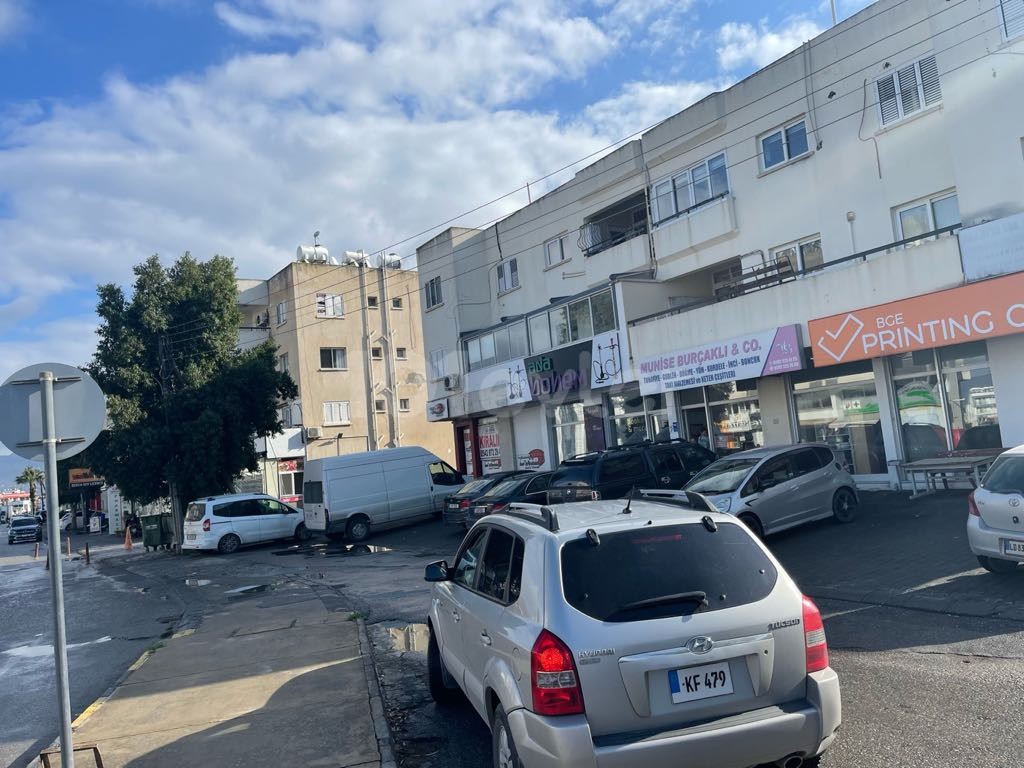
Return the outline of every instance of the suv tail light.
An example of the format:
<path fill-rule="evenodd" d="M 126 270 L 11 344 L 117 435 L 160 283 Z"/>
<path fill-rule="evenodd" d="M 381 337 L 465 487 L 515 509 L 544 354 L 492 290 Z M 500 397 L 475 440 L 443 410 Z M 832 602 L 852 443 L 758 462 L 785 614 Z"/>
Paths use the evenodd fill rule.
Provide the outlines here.
<path fill-rule="evenodd" d="M 499 512 L 507 507 L 508 507 L 508 503 L 496 503 L 487 506 L 486 509 L 487 513 Z"/>
<path fill-rule="evenodd" d="M 531 653 L 531 679 L 533 710 L 536 714 L 558 716 L 584 713 L 584 703 L 572 654 L 566 645 L 555 635 L 544 629 L 537 638 Z"/>
<path fill-rule="evenodd" d="M 459 508 L 461 509 L 465 509 L 469 507 L 470 503 L 469 499 L 462 499 L 459 503 Z"/>
<path fill-rule="evenodd" d="M 805 636 L 806 654 L 806 671 L 809 673 L 823 670 L 829 666 L 829 661 L 826 637 L 822 619 L 818 607 L 805 595 L 802 599 L 803 615 L 803 624 Z"/>
<path fill-rule="evenodd" d="M 975 500 L 974 495 L 974 490 L 968 495 L 968 506 L 969 516 L 980 517 L 980 511 Z"/>
<path fill-rule="evenodd" d="M 211 522 L 208 518 L 203 520 L 202 525 L 202 530 L 205 532 L 209 532 L 211 529 Z"/>

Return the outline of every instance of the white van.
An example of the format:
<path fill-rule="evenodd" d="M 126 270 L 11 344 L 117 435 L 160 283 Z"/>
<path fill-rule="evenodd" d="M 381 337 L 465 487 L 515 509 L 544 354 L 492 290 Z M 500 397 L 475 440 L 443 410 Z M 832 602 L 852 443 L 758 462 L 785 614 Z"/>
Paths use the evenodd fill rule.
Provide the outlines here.
<path fill-rule="evenodd" d="M 279 539 L 292 538 L 303 541 L 311 537 L 305 526 L 302 515 L 298 510 L 266 494 L 249 494 L 219 495 L 197 500 L 188 504 L 184 520 L 184 534 L 183 549 L 215 549 L 224 554 L 233 553 L 244 545 Z"/>
<path fill-rule="evenodd" d="M 308 530 L 334 536 L 344 534 L 351 542 L 361 542 L 369 537 L 371 529 L 405 524 L 443 511 L 444 499 L 464 484 L 466 479 L 452 467 L 422 447 L 402 447 L 310 460 L 305 465 L 303 496 L 305 523 Z"/>

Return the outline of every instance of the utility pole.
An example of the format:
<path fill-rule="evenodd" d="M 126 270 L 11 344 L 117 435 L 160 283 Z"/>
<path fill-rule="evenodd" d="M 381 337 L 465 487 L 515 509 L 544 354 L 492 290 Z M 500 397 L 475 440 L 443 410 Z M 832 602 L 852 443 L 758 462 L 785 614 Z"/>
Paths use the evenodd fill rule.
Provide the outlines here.
<path fill-rule="evenodd" d="M 172 388 L 169 378 L 169 369 L 171 364 L 168 358 L 169 351 L 166 334 L 161 334 L 158 338 L 159 379 L 165 422 L 169 430 L 170 424 L 167 407 L 169 394 Z M 183 537 L 183 521 L 179 513 L 179 505 L 175 480 L 177 468 L 176 457 L 173 456 L 168 468 L 168 492 L 171 506 L 173 527 L 175 538 L 175 552 L 180 554 Z"/>

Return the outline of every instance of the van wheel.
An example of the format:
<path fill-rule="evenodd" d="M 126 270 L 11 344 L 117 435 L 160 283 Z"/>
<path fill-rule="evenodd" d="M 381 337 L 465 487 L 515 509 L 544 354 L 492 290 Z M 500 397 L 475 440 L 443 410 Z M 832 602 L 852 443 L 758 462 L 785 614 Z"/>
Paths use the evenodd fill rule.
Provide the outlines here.
<path fill-rule="evenodd" d="M 432 698 L 437 704 L 451 704 L 458 696 L 458 691 L 455 683 L 445 668 L 441 658 L 438 644 L 434 635 L 431 630 L 428 644 L 427 661 L 429 690 Z"/>
<path fill-rule="evenodd" d="M 755 515 L 748 513 L 740 514 L 738 518 L 758 539 L 763 539 L 764 535 L 763 527 L 760 521 Z"/>
<path fill-rule="evenodd" d="M 311 532 L 307 528 L 304 523 L 299 523 L 295 530 L 294 537 L 297 541 L 303 542 L 308 541 L 312 536 Z"/>
<path fill-rule="evenodd" d="M 1014 561 L 978 556 L 978 560 L 981 566 L 986 570 L 992 573 L 1002 574 L 1015 572 L 1018 567 L 1018 563 Z"/>
<path fill-rule="evenodd" d="M 364 516 L 358 515 L 349 519 L 346 526 L 346 535 L 349 541 L 353 543 L 359 543 L 364 541 L 369 538 L 370 532 L 370 527 L 368 519 Z"/>
<path fill-rule="evenodd" d="M 497 768 L 522 768 L 522 763 L 518 755 L 508 723 L 507 717 L 503 707 L 499 704 L 495 710 L 492 723 L 492 744 L 493 766 Z"/>
<path fill-rule="evenodd" d="M 240 548 L 241 544 L 240 540 L 236 534 L 228 534 L 220 539 L 217 549 L 222 554 L 231 554 L 235 552 Z"/>
<path fill-rule="evenodd" d="M 856 514 L 857 500 L 853 491 L 849 488 L 843 487 L 836 491 L 833 498 L 833 512 L 835 519 L 842 523 L 851 523 L 855 518 Z"/>

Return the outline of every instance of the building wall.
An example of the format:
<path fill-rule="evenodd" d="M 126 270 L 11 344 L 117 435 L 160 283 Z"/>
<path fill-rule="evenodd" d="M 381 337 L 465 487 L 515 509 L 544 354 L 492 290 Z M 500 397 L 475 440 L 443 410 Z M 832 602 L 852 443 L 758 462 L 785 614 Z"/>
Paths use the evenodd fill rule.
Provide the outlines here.
<path fill-rule="evenodd" d="M 1024 401 L 1018 394 L 1024 381 L 1024 335 L 1015 335 L 987 341 L 991 371 L 997 399 L 1000 429 L 1003 445 L 1008 446 L 1024 445 Z"/>

